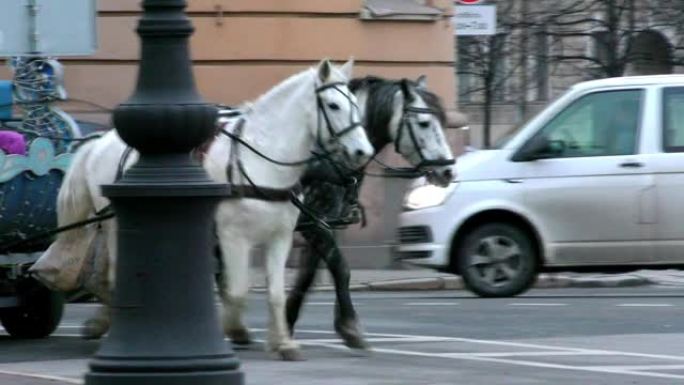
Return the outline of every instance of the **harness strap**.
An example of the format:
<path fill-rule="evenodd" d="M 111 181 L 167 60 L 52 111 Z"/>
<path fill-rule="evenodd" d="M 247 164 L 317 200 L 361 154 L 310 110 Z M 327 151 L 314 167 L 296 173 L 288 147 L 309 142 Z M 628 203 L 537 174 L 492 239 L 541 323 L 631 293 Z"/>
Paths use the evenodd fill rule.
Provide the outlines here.
<path fill-rule="evenodd" d="M 305 228 L 309 226 L 314 226 L 325 231 L 332 232 L 332 228 L 327 222 L 323 220 L 315 213 L 310 209 L 299 199 L 298 194 L 293 193 L 291 196 L 291 201 L 300 211 L 300 213 L 307 217 L 311 221 L 304 224 L 300 224 L 296 226 L 295 231 L 300 231 Z"/>
<path fill-rule="evenodd" d="M 18 246 L 29 244 L 52 236 L 63 232 L 86 226 L 93 223 L 98 223 L 114 217 L 115 215 L 110 206 L 108 206 L 97 212 L 96 216 L 91 218 L 46 231 L 42 232 L 30 237 L 0 245 L 0 253 L 8 252 L 14 249 Z"/>
<path fill-rule="evenodd" d="M 239 148 L 237 139 L 236 140 L 231 141 L 231 151 L 229 157 L 227 169 L 226 171 L 227 175 L 227 180 L 230 186 L 234 186 L 234 180 L 233 165 L 238 157 Z M 245 119 L 241 118 L 237 123 L 234 130 L 235 132 L 234 134 L 236 138 L 240 139 L 242 135 Z M 227 132 L 224 127 L 223 131 Z"/>
<path fill-rule="evenodd" d="M 404 131 L 408 131 L 410 139 L 420 159 L 420 163 L 414 167 L 419 170 L 423 168 L 430 167 L 448 166 L 455 164 L 455 159 L 446 159 L 432 160 L 427 158 L 423 152 L 423 150 L 416 136 L 413 125 L 409 121 L 411 115 L 422 113 L 434 115 L 436 112 L 429 108 L 414 107 L 410 106 L 405 106 L 403 115 L 400 122 L 395 143 L 395 151 L 400 154 L 400 146 Z"/>
<path fill-rule="evenodd" d="M 257 186 L 250 178 L 239 156 L 240 144 L 246 144 L 242 139 L 243 131 L 246 120 L 242 117 L 236 124 L 234 132 L 230 133 L 224 128 L 220 131 L 231 139 L 231 150 L 226 171 L 226 175 L 230 190 L 230 196 L 233 198 L 249 198 L 270 201 L 280 202 L 290 200 L 291 194 L 299 194 L 301 191 L 301 186 L 297 184 L 291 188 L 281 189 Z M 235 183 L 235 178 L 237 172 L 249 183 L 245 185 Z M 255 150 L 249 145 L 249 149 Z M 261 155 L 258 151 L 256 155 Z"/>
<path fill-rule="evenodd" d="M 302 191 L 301 186 L 296 185 L 289 189 L 278 189 L 266 187 L 261 187 L 249 185 L 232 185 L 231 189 L 233 193 L 231 198 L 248 198 L 274 202 L 282 202 L 290 200 L 292 195 L 299 195 Z"/>
<path fill-rule="evenodd" d="M 130 155 L 134 149 L 131 147 L 126 147 L 122 156 L 119 161 L 116 174 L 115 181 L 119 181 L 123 176 L 125 165 Z"/>

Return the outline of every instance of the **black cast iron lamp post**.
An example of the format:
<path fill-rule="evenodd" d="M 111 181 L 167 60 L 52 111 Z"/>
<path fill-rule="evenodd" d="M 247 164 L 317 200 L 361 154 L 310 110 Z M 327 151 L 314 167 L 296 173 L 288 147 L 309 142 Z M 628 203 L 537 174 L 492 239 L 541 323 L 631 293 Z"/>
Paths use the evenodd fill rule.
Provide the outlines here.
<path fill-rule="evenodd" d="M 86 385 L 189 385 L 234 385 L 244 383 L 238 362 L 222 334 L 214 300 L 210 249 L 214 209 L 220 197 L 226 194 L 228 186 L 212 182 L 197 161 L 190 156 L 191 150 L 206 141 L 213 134 L 218 110 L 203 101 L 196 90 L 189 56 L 188 39 L 194 30 L 184 12 L 186 0 L 144 0 L 143 5 L 145 11 L 138 28 L 142 43 L 142 56 L 137 88 L 133 96 L 114 111 L 114 123 L 122 139 L 141 153 L 140 159 L 116 184 L 103 186 L 103 194 L 111 199 L 118 221 L 118 255 L 115 290 L 112 302 L 112 322 L 110 333 L 91 362 L 86 378 Z"/>

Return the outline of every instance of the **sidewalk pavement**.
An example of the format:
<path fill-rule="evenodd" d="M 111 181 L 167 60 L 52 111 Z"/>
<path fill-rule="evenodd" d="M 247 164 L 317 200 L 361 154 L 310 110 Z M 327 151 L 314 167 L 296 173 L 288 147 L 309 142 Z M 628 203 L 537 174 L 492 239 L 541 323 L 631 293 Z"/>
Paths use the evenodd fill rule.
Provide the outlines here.
<path fill-rule="evenodd" d="M 81 384 L 84 382 L 80 379 L 63 377 L 59 377 L 36 375 L 27 375 L 24 373 L 14 373 L 1 371 L 0 374 L 0 385 L 52 385 Z"/>
<path fill-rule="evenodd" d="M 437 272 L 432 270 L 415 268 L 395 270 L 385 269 L 352 269 L 351 274 L 351 282 L 350 286 L 353 291 L 391 291 L 414 290 L 463 290 L 464 286 L 461 277 L 450 274 Z M 640 270 L 635 272 L 615 274 L 579 273 L 546 273 L 540 274 L 534 287 L 538 288 L 607 287 L 629 287 L 649 285 L 684 286 L 684 271 L 674 270 Z M 329 274 L 326 270 L 320 269 L 314 284 L 314 290 L 323 291 L 333 290 L 332 281 Z M 252 273 L 252 282 L 251 287 L 253 291 L 264 291 L 266 286 L 265 274 L 263 269 L 253 268 Z M 286 281 L 289 287 L 294 281 L 297 269 L 286 269 Z"/>

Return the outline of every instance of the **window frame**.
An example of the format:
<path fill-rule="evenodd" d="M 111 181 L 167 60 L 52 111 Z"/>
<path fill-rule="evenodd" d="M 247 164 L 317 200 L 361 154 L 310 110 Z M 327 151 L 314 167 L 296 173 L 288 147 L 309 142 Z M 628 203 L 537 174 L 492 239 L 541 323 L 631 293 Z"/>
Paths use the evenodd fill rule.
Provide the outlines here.
<path fill-rule="evenodd" d="M 678 146 L 670 146 L 666 143 L 667 139 L 668 123 L 668 119 L 667 98 L 668 94 L 672 91 L 677 91 L 680 93 L 684 94 L 684 86 L 666 86 L 661 89 L 661 135 L 661 148 L 663 152 L 668 153 L 684 153 L 684 145 Z"/>
<path fill-rule="evenodd" d="M 531 142 L 538 139 L 543 133 L 546 128 L 550 124 L 559 116 L 569 108 L 579 102 L 583 99 L 598 94 L 604 94 L 617 92 L 634 91 L 639 92 L 639 110 L 637 116 L 637 126 L 635 136 L 634 148 L 630 154 L 608 154 L 590 155 L 568 156 L 555 156 L 544 159 L 569 159 L 592 158 L 603 157 L 626 156 L 633 156 L 639 154 L 642 134 L 644 113 L 646 98 L 647 96 L 646 89 L 642 87 L 628 87 L 630 88 L 606 89 L 596 90 L 582 94 L 568 103 L 539 127 L 535 134 L 526 141 L 521 148 L 525 148 Z"/>

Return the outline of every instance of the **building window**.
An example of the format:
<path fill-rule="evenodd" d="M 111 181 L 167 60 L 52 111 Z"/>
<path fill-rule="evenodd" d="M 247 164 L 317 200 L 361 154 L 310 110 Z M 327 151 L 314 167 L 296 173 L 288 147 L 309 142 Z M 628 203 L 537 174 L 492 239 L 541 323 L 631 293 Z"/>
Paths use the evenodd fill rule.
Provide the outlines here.
<path fill-rule="evenodd" d="M 489 50 L 491 50 L 488 62 L 493 76 L 492 88 L 493 94 L 493 100 L 501 102 L 506 98 L 506 93 L 510 76 L 507 72 L 508 70 L 507 66 L 509 58 L 505 50 L 508 37 L 506 34 L 498 34 L 491 37 L 489 43 Z"/>
<path fill-rule="evenodd" d="M 544 29 L 536 32 L 534 36 L 535 48 L 535 58 L 534 77 L 536 84 L 536 100 L 541 101 L 545 101 L 549 99 L 549 68 L 548 59 L 550 50 L 549 49 L 549 37 Z"/>
<path fill-rule="evenodd" d="M 458 56 L 456 60 L 457 64 L 456 70 L 457 74 L 459 91 L 459 100 L 462 102 L 471 102 L 475 84 L 476 77 L 474 76 L 475 66 L 476 64 L 474 59 L 476 55 L 477 45 L 475 38 L 468 36 L 462 36 L 456 38 L 457 46 L 457 52 Z"/>
<path fill-rule="evenodd" d="M 462 102 L 482 101 L 485 89 L 489 87 L 493 101 L 504 101 L 507 97 L 507 91 L 512 74 L 508 72 L 508 59 L 505 50 L 508 37 L 505 33 L 496 35 L 483 37 L 477 36 L 460 36 L 456 38 L 458 56 L 456 70 L 459 86 L 459 97 Z"/>
<path fill-rule="evenodd" d="M 444 11 L 437 8 L 422 4 L 414 0 L 365 0 L 360 16 L 362 20 L 402 20 L 425 21 L 434 21 L 439 19 L 443 16 Z"/>

